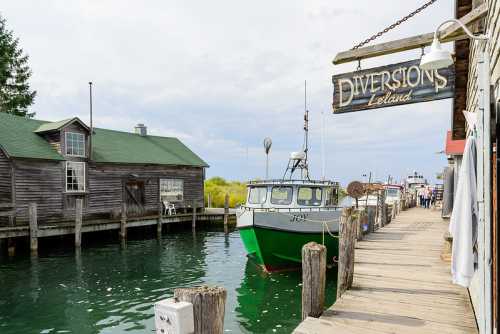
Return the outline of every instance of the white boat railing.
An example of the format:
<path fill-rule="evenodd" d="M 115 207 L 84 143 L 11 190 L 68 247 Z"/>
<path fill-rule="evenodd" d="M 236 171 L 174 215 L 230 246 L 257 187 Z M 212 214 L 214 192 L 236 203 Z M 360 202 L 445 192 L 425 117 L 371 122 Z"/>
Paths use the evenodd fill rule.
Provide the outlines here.
<path fill-rule="evenodd" d="M 296 184 L 305 185 L 303 184 L 311 185 L 334 186 L 339 186 L 338 182 L 323 180 L 308 180 L 298 179 L 290 180 L 276 179 L 272 179 L 270 180 L 255 180 L 249 181 L 248 180 L 247 185 L 268 185 L 266 184 L 273 185 L 277 184 L 284 185 Z"/>
<path fill-rule="evenodd" d="M 314 212 L 333 211 L 337 211 L 343 208 L 339 206 L 323 207 L 312 207 L 300 208 L 296 207 L 292 208 L 275 208 L 277 207 L 271 208 L 252 207 L 244 206 L 240 206 L 239 208 L 246 211 L 272 212 Z"/>

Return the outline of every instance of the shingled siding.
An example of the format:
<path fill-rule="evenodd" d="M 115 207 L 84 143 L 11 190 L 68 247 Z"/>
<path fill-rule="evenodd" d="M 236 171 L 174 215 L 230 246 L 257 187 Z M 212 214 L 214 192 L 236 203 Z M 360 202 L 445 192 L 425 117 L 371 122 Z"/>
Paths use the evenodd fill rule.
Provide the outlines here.
<path fill-rule="evenodd" d="M 10 203 L 12 200 L 11 195 L 12 191 L 11 184 L 11 166 L 9 161 L 4 153 L 0 148 L 0 203 Z"/>
<path fill-rule="evenodd" d="M 157 213 L 159 202 L 159 178 L 183 179 L 184 183 L 184 201 L 176 205 L 180 208 L 190 206 L 195 199 L 197 207 L 201 207 L 204 205 L 203 184 L 203 168 L 195 167 L 180 167 L 141 165 L 114 165 L 110 164 L 104 165 L 98 164 L 89 166 L 88 171 L 88 204 L 86 210 L 86 214 L 106 213 L 117 213 L 121 210 L 123 191 L 123 181 L 129 179 L 135 179 L 144 181 L 145 203 L 147 213 Z"/>
<path fill-rule="evenodd" d="M 62 217 L 63 199 L 63 162 L 55 162 L 30 159 L 30 160 L 14 160 L 15 173 L 16 211 L 16 218 L 17 222 L 27 221 L 28 217 L 28 207 L 29 203 L 37 203 L 38 207 L 38 219 L 42 222 L 48 219 L 59 219 Z"/>

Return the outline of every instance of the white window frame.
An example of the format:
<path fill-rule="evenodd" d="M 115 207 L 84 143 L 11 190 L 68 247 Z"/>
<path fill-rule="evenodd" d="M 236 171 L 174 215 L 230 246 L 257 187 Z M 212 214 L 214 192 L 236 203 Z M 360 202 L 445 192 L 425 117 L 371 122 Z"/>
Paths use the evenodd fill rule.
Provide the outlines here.
<path fill-rule="evenodd" d="M 183 179 L 173 178 L 160 178 L 159 181 L 159 195 L 161 200 L 163 201 L 162 196 L 162 181 L 166 181 L 167 183 L 167 192 L 168 190 L 168 181 L 171 181 L 180 182 L 182 187 L 182 198 L 180 199 L 168 200 L 166 201 L 173 202 L 183 202 L 184 200 L 184 181 Z"/>
<path fill-rule="evenodd" d="M 66 161 L 65 176 L 65 188 L 67 193 L 78 193 L 85 192 L 86 190 L 86 166 L 85 162 L 80 162 Z M 77 165 L 82 166 L 83 175 L 83 179 L 82 186 L 83 184 L 83 189 L 74 190 L 72 189 L 68 189 L 68 167 L 71 165 Z"/>
<path fill-rule="evenodd" d="M 86 155 L 86 146 L 85 135 L 81 133 L 73 132 L 65 132 L 65 153 L 67 156 L 80 157 L 85 157 Z M 68 135 L 75 135 L 83 137 L 83 153 L 82 155 L 76 154 L 72 154 L 68 153 L 68 147 L 69 149 L 68 140 Z"/>

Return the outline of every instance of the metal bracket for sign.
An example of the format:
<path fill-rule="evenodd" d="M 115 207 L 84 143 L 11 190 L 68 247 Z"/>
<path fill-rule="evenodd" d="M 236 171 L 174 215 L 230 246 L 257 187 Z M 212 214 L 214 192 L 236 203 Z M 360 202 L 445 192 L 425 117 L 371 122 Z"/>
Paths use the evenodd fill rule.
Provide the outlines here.
<path fill-rule="evenodd" d="M 425 54 L 425 46 L 422 46 L 421 49 L 421 54 L 420 59 L 422 59 L 422 58 Z"/>
<path fill-rule="evenodd" d="M 361 64 L 361 59 L 358 59 L 358 64 L 356 70 L 356 71 L 360 71 L 362 69 Z"/>

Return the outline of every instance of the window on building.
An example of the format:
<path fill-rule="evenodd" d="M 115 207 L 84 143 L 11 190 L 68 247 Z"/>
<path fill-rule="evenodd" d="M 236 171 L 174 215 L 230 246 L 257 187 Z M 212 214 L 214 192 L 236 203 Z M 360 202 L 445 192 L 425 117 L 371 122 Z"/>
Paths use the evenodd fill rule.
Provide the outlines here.
<path fill-rule="evenodd" d="M 292 201 L 293 192 L 293 188 L 291 187 L 273 187 L 272 189 L 271 198 L 271 202 L 272 204 L 283 205 L 289 205 Z"/>
<path fill-rule="evenodd" d="M 66 164 L 66 192 L 81 192 L 85 191 L 85 162 L 71 162 L 67 161 Z"/>
<path fill-rule="evenodd" d="M 264 204 L 267 198 L 267 187 L 251 187 L 249 191 L 248 199 L 248 203 L 251 204 Z"/>
<path fill-rule="evenodd" d="M 322 197 L 322 189 L 317 187 L 300 187 L 298 193 L 297 202 L 299 205 L 310 206 L 319 206 L 321 205 Z"/>
<path fill-rule="evenodd" d="M 66 140 L 65 141 L 66 155 L 75 156 L 85 156 L 85 138 L 84 134 L 78 133 L 66 132 L 65 136 Z"/>
<path fill-rule="evenodd" d="M 183 201 L 184 189 L 183 185 L 183 180 L 177 179 L 160 179 L 160 197 L 161 201 L 176 202 Z"/>

